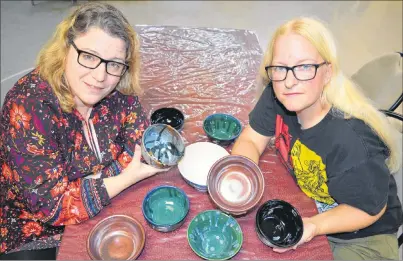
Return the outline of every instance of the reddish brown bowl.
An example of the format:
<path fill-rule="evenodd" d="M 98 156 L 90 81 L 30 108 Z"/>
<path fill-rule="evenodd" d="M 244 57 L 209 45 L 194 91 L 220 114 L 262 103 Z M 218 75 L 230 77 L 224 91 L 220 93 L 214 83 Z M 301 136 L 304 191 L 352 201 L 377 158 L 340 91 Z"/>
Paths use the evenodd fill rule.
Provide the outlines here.
<path fill-rule="evenodd" d="M 262 173 L 258 166 L 253 161 L 246 157 L 237 155 L 230 155 L 222 158 L 215 163 L 211 168 L 208 175 L 207 182 L 208 191 L 211 199 L 222 211 L 232 215 L 244 215 L 256 206 L 263 196 L 264 188 L 264 178 Z"/>
<path fill-rule="evenodd" d="M 145 243 L 145 233 L 141 224 L 134 218 L 124 215 L 113 215 L 102 220 L 93 227 L 89 234 L 87 241 L 87 250 L 92 260 L 134 260 L 140 255 Z"/>

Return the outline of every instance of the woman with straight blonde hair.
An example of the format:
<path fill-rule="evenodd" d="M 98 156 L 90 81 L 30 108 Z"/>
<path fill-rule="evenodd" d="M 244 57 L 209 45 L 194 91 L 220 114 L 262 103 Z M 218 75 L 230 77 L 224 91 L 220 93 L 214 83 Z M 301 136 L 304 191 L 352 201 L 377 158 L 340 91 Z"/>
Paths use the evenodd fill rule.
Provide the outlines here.
<path fill-rule="evenodd" d="M 143 133 L 149 124 L 138 98 L 141 93 L 139 85 L 139 44 L 136 33 L 119 10 L 107 3 L 89 2 L 80 6 L 57 26 L 55 34 L 39 54 L 37 68 L 20 79 L 6 95 L 0 118 L 0 259 L 56 259 L 56 251 L 61 239 L 65 225 L 77 224 L 95 216 L 120 192 L 139 181 L 162 171 L 140 161 L 141 153 L 139 144 Z"/>
<path fill-rule="evenodd" d="M 397 195 L 396 183 L 392 173 L 399 169 L 401 162 L 401 151 L 397 148 L 396 132 L 383 114 L 374 107 L 369 99 L 365 97 L 357 86 L 343 75 L 338 65 L 335 43 L 329 30 L 320 21 L 310 18 L 296 18 L 280 26 L 276 31 L 266 51 L 260 70 L 260 77 L 266 86 L 260 98 L 249 116 L 250 121 L 234 145 L 232 154 L 247 156 L 257 163 L 267 144 L 275 145 L 280 158 L 305 194 L 315 200 L 319 214 L 311 217 L 303 217 L 304 232 L 300 241 L 293 249 L 319 235 L 327 235 L 335 258 L 348 260 L 363 259 L 398 259 L 398 249 L 396 233 L 402 222 L 402 206 Z M 290 250 L 273 248 L 277 252 L 284 252 Z"/>

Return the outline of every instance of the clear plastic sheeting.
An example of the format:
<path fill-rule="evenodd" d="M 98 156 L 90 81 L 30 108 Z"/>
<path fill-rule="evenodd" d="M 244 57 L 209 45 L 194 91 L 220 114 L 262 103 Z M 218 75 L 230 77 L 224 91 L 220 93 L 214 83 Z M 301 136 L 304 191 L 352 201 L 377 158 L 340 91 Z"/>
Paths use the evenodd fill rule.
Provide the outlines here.
<path fill-rule="evenodd" d="M 144 106 L 148 106 L 149 115 L 155 110 L 162 107 L 174 107 L 181 110 L 185 116 L 185 125 L 182 133 L 187 143 L 205 139 L 205 135 L 201 127 L 203 119 L 213 113 L 219 112 L 231 114 L 240 119 L 245 125 L 248 118 L 247 115 L 255 101 L 255 81 L 262 56 L 262 52 L 255 34 L 245 30 L 202 28 L 187 28 L 156 26 L 135 26 L 141 40 L 142 63 L 141 85 L 145 91 L 143 102 Z"/>
<path fill-rule="evenodd" d="M 248 124 L 248 114 L 256 102 L 256 92 L 255 83 L 263 54 L 256 36 L 253 32 L 245 30 L 206 28 L 194 28 L 167 26 L 135 26 L 141 41 L 141 85 L 145 92 L 141 100 L 150 117 L 154 110 L 164 107 L 175 107 L 185 114 L 185 124 L 180 132 L 187 145 L 197 142 L 208 140 L 202 126 L 204 118 L 213 113 L 228 113 L 239 119 L 244 127 Z M 86 248 L 86 242 L 89 231 L 98 222 L 108 216 L 115 214 L 125 214 L 138 219 L 146 231 L 146 241 L 144 249 L 138 259 L 157 260 L 190 260 L 201 259 L 192 250 L 187 241 L 187 229 L 192 219 L 202 211 L 216 208 L 210 199 L 208 193 L 199 191 L 187 184 L 176 166 L 168 171 L 139 182 L 113 199 L 111 204 L 94 218 L 80 225 L 66 227 L 57 259 L 89 259 Z M 265 190 L 263 197 L 257 206 L 248 214 L 237 218 L 243 233 L 243 243 L 240 251 L 231 259 L 253 259 L 257 260 L 280 259 L 323 260 L 332 259 L 330 248 L 325 236 L 316 237 L 296 250 L 281 254 L 275 253 L 258 239 L 255 229 L 255 217 L 258 206 L 268 200 L 276 198 L 285 200 L 294 205 L 303 216 L 311 216 L 317 213 L 315 203 L 303 194 L 271 149 L 267 149 L 261 159 L 259 166 L 264 174 Z M 168 233 L 157 232 L 149 226 L 143 216 L 141 208 L 143 200 L 148 191 L 159 185 L 174 185 L 185 191 L 190 201 L 190 210 L 183 225 L 176 230 Z M 232 144 L 226 148 L 230 152 Z"/>

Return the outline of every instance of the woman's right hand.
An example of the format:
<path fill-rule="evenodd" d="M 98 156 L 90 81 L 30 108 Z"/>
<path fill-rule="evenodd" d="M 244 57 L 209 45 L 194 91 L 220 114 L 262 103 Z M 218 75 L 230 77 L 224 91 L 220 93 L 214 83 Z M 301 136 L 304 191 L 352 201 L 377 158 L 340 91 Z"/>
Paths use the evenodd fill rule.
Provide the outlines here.
<path fill-rule="evenodd" d="M 133 156 L 132 160 L 126 168 L 122 173 L 121 175 L 125 175 L 129 180 L 132 180 L 132 184 L 134 184 L 144 179 L 152 176 L 160 172 L 163 172 L 168 170 L 171 168 L 161 169 L 157 168 L 141 162 L 141 148 L 139 145 L 135 145 L 134 155 Z"/>
<path fill-rule="evenodd" d="M 152 176 L 160 172 L 169 170 L 169 168 L 165 169 L 159 169 L 149 165 L 141 162 L 141 149 L 139 145 L 136 144 L 134 154 L 132 160 L 127 166 L 121 173 L 120 175 L 115 176 L 107 178 L 104 178 L 104 183 L 107 191 L 110 198 L 114 197 L 122 191 L 132 185 L 144 179 Z"/>
<path fill-rule="evenodd" d="M 303 222 L 303 233 L 302 237 L 298 243 L 294 246 L 289 248 L 273 248 L 273 251 L 279 253 L 283 253 L 288 251 L 292 249 L 296 251 L 297 247 L 312 240 L 318 233 L 316 224 L 313 223 L 310 218 L 302 218 Z"/>

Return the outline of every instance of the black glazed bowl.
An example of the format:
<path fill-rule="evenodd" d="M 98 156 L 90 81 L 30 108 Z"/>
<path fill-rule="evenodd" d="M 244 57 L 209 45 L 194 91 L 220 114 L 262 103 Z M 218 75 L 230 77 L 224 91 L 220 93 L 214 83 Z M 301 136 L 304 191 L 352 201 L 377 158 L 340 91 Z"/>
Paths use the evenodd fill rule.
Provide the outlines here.
<path fill-rule="evenodd" d="M 183 128 L 184 122 L 184 114 L 179 110 L 175 108 L 171 108 L 168 107 L 164 108 L 160 108 L 153 112 L 150 118 L 151 124 L 159 124 L 157 123 L 165 124 L 169 125 L 179 131 Z"/>
<path fill-rule="evenodd" d="M 290 204 L 282 200 L 274 199 L 266 202 L 259 208 L 256 214 L 256 231 L 259 238 L 265 245 L 278 248 L 287 248 L 293 246 L 299 242 L 303 234 L 303 221 L 297 210 Z"/>

